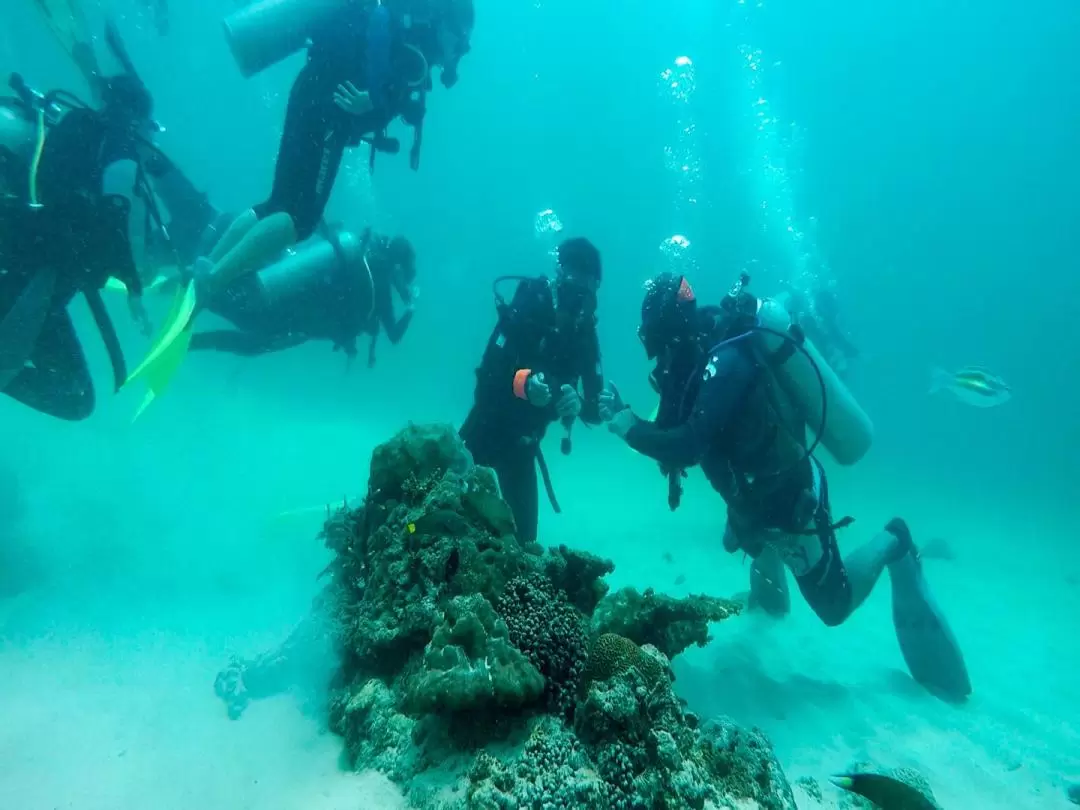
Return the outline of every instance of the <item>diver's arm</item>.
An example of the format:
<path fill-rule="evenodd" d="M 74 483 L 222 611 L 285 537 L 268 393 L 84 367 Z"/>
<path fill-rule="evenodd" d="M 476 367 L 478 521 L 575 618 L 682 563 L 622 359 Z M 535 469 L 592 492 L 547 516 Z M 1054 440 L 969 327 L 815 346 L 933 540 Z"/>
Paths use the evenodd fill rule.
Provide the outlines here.
<path fill-rule="evenodd" d="M 633 449 L 659 462 L 666 468 L 684 468 L 696 465 L 715 437 L 729 421 L 740 404 L 756 372 L 753 360 L 737 346 L 727 346 L 710 359 L 711 376 L 703 382 L 691 417 L 683 424 L 671 429 L 658 428 L 654 423 L 638 419 L 628 430 L 625 439 Z"/>
<path fill-rule="evenodd" d="M 582 386 L 584 394 L 582 410 L 580 416 L 583 422 L 594 425 L 601 423 L 600 408 L 600 396 L 604 387 L 604 382 L 602 364 L 598 341 L 595 330 L 590 339 L 591 350 L 587 354 L 588 367 L 582 370 Z"/>
<path fill-rule="evenodd" d="M 378 289 L 376 305 L 378 317 L 387 336 L 392 344 L 397 344 L 402 338 L 410 325 L 413 313 L 411 307 L 406 309 L 400 319 L 395 317 L 391 289 L 388 284 Z"/>

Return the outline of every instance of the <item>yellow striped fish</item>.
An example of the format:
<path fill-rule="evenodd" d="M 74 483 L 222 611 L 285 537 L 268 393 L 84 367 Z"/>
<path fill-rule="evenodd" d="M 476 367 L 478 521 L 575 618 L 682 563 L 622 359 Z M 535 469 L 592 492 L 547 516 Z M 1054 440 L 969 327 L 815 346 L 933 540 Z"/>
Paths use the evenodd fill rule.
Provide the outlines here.
<path fill-rule="evenodd" d="M 933 370 L 930 394 L 947 391 L 961 401 L 974 407 L 989 408 L 1003 404 L 1011 399 L 1011 389 L 1002 379 L 983 368 L 975 366 L 969 366 L 954 372 L 949 372 L 939 368 Z"/>

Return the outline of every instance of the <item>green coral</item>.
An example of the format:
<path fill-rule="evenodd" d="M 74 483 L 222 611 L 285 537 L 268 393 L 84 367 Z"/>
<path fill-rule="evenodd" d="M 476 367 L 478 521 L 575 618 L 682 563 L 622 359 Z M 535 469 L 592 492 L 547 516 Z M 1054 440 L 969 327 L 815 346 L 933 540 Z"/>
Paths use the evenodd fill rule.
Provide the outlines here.
<path fill-rule="evenodd" d="M 640 645 L 652 645 L 669 658 L 676 656 L 692 645 L 704 646 L 710 641 L 709 624 L 723 620 L 738 614 L 743 607 L 740 603 L 723 598 L 701 595 L 678 598 L 656 593 L 651 588 L 642 593 L 632 588 L 624 588 L 602 600 L 593 615 L 593 630 L 595 634 L 613 633 L 630 639 Z"/>
<path fill-rule="evenodd" d="M 422 498 L 421 490 L 426 487 L 428 491 L 447 474 L 463 474 L 471 465 L 468 453 L 454 432 L 449 432 L 441 425 L 410 425 L 390 440 L 376 447 L 372 455 L 368 483 L 368 500 L 376 502 Z"/>
<path fill-rule="evenodd" d="M 776 758 L 769 740 L 758 729 L 744 730 L 728 720 L 715 720 L 703 724 L 697 746 L 697 756 L 725 795 L 739 799 L 752 800 L 763 810 L 795 810 L 796 804 L 790 787 Z"/>
<path fill-rule="evenodd" d="M 398 712 L 396 693 L 379 679 L 372 678 L 351 685 L 335 694 L 329 703 L 329 724 L 331 729 L 342 737 L 345 743 L 344 749 L 351 765 L 361 769 L 374 768 L 400 783 L 404 783 L 423 769 L 422 750 L 413 743 L 418 721 Z"/>
<path fill-rule="evenodd" d="M 566 594 L 568 601 L 586 616 L 592 616 L 597 606 L 610 590 L 603 577 L 614 571 L 614 562 L 589 553 L 568 548 L 565 544 L 550 550 L 544 562 L 544 571 L 549 581 L 561 592 Z"/>
<path fill-rule="evenodd" d="M 486 752 L 478 754 L 468 775 L 469 781 L 466 803 L 467 810 L 503 810 L 507 808 L 542 808 L 546 810 L 568 810 L 610 806 L 611 789 L 594 768 L 585 749 L 568 728 L 553 718 L 544 716 L 536 721 L 518 757 L 509 764 Z"/>
<path fill-rule="evenodd" d="M 543 693 L 545 680 L 523 654 L 511 643 L 506 625 L 484 598 L 475 595 L 468 597 L 455 597 L 447 607 L 444 621 L 436 631 L 423 657 L 420 670 L 409 679 L 404 704 L 409 712 L 417 715 L 520 708 L 535 702 Z"/>

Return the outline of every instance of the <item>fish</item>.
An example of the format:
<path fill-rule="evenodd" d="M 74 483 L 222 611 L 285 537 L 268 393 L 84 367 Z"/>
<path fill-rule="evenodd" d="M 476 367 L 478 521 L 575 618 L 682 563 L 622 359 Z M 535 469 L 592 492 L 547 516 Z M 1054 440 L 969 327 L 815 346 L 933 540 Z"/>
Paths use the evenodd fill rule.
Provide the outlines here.
<path fill-rule="evenodd" d="M 873 805 L 881 810 L 942 810 L 924 777 L 910 769 L 897 769 L 888 773 L 856 772 L 829 777 L 837 787 L 868 799 Z"/>
<path fill-rule="evenodd" d="M 986 408 L 999 406 L 1009 401 L 1012 395 L 1010 387 L 999 377 L 985 369 L 977 366 L 967 366 L 955 372 L 948 372 L 939 368 L 933 369 L 929 394 L 935 394 L 942 391 L 948 391 L 960 401 L 975 407 Z"/>

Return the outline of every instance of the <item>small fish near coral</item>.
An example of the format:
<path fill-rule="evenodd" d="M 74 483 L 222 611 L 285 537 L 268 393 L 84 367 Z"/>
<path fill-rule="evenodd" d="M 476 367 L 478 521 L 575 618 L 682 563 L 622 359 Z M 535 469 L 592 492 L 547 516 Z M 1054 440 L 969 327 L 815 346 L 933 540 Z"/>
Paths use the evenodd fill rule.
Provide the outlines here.
<path fill-rule="evenodd" d="M 932 380 L 929 394 L 936 394 L 943 391 L 947 391 L 960 401 L 973 407 L 990 408 L 1001 405 L 1009 401 L 1012 395 L 1011 388 L 1002 379 L 983 368 L 975 366 L 969 366 L 952 373 L 936 367 L 932 372 Z"/>

